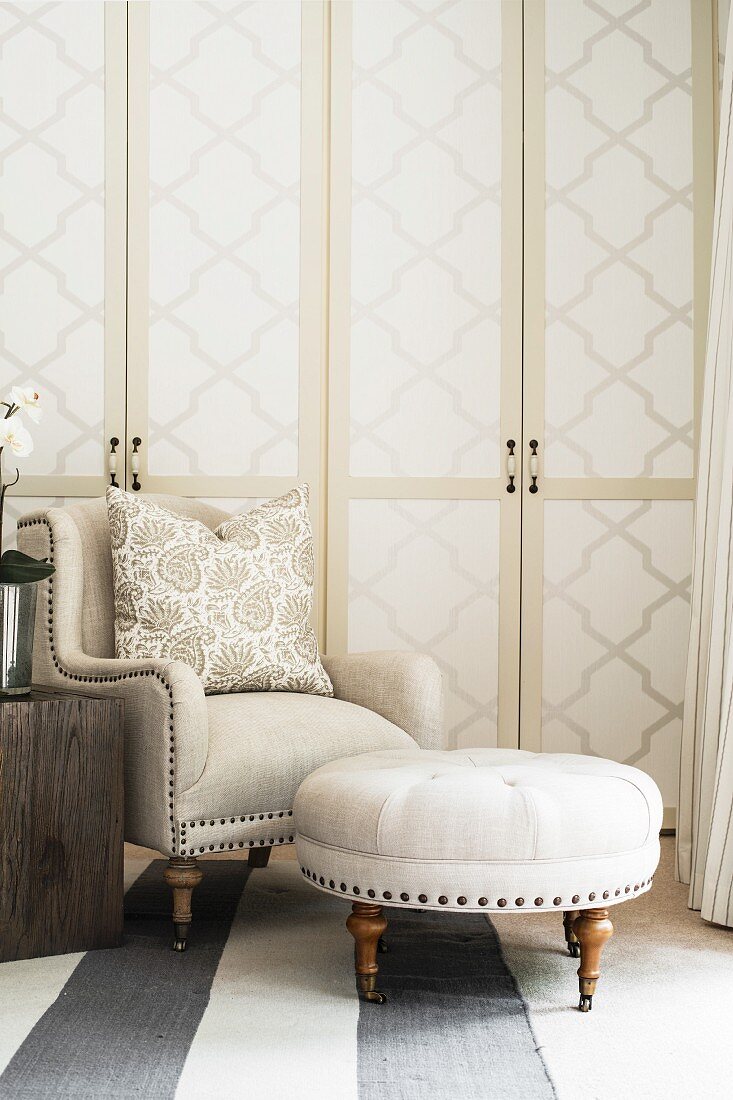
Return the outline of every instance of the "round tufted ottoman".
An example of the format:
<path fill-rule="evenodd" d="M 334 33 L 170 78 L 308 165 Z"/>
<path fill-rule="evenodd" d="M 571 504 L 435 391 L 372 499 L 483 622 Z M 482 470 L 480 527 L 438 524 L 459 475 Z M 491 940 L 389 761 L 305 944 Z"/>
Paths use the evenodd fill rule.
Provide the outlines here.
<path fill-rule="evenodd" d="M 653 780 L 635 768 L 592 757 L 495 749 L 440 751 L 397 749 L 369 753 L 333 762 L 312 773 L 299 788 L 294 805 L 297 854 L 302 873 L 315 887 L 351 900 L 353 909 L 346 923 L 356 942 L 357 983 L 363 999 L 381 1002 L 386 998 L 376 989 L 377 949 L 387 924 L 381 908 L 389 906 L 462 912 L 564 912 L 565 938 L 572 956 L 579 956 L 580 1009 L 589 1011 L 598 978 L 601 950 L 613 931 L 607 909 L 649 890 L 659 859 L 663 801 Z"/>

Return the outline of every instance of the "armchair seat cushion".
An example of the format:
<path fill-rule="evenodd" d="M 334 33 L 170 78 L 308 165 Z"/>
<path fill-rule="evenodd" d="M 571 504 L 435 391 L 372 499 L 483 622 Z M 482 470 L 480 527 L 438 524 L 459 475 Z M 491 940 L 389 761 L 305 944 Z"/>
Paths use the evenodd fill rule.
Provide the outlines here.
<path fill-rule="evenodd" d="M 255 815 L 255 823 L 245 822 L 247 833 L 261 832 L 270 815 L 290 811 L 299 785 L 315 768 L 334 760 L 375 750 L 392 749 L 419 752 L 416 742 L 406 732 L 373 711 L 342 700 L 315 695 L 270 692 L 207 696 L 209 742 L 205 769 L 197 782 L 176 800 L 181 818 L 230 825 L 232 816 L 241 833 L 241 816 Z M 265 816 L 258 826 L 260 813 Z"/>

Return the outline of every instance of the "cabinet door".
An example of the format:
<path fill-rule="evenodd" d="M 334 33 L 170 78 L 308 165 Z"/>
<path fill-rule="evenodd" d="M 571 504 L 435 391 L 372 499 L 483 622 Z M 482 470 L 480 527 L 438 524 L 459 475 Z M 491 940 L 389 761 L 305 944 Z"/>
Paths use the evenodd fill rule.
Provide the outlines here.
<path fill-rule="evenodd" d="M 125 338 L 125 227 L 126 27 L 122 5 L 89 3 L 53 4 L 4 5 L 0 18 L 3 40 L 0 58 L 0 93 L 3 105 L 0 148 L 0 207 L 2 211 L 0 262 L 0 398 L 13 386 L 35 385 L 42 397 L 45 418 L 39 426 L 31 425 L 35 450 L 17 463 L 23 475 L 8 513 L 13 516 L 42 503 L 105 492 L 110 437 L 124 437 Z M 6 463 L 6 477 L 13 478 L 12 463 Z"/>
<path fill-rule="evenodd" d="M 128 444 L 137 448 L 138 484 L 146 491 L 231 499 L 271 497 L 306 479 L 318 500 L 323 310 L 322 279 L 323 6 L 319 3 L 172 3 L 130 5 L 130 248 Z"/>
<path fill-rule="evenodd" d="M 537 441 L 537 493 L 525 482 L 523 518 L 522 748 L 608 756 L 648 770 L 661 786 L 667 808 L 675 807 L 689 612 L 697 407 L 703 363 L 712 199 L 712 60 L 709 5 L 688 0 L 657 0 L 621 11 L 617 4 L 554 0 L 525 4 L 525 286 L 524 465 L 529 470 L 530 441 Z"/>
<path fill-rule="evenodd" d="M 398 648 L 432 653 L 444 671 L 452 745 L 517 744 L 520 470 L 509 493 L 507 439 L 521 450 L 521 4 L 462 0 L 443 7 L 357 0 L 332 7 L 332 157 L 328 647 L 332 652 Z"/>

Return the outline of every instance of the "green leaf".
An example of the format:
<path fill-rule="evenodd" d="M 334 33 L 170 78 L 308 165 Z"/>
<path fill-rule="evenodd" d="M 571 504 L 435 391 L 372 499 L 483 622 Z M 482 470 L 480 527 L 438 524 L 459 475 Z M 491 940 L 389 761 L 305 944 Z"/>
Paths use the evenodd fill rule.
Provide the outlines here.
<path fill-rule="evenodd" d="M 55 567 L 46 560 L 38 560 L 16 550 L 7 550 L 0 559 L 0 584 L 14 584 L 33 583 L 43 580 L 54 573 Z"/>

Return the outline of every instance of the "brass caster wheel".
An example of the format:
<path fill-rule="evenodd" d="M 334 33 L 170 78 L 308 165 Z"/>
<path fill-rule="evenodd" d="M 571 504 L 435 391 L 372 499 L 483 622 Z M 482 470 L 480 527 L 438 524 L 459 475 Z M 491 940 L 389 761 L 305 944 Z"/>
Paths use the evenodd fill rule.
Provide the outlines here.
<path fill-rule="evenodd" d="M 379 1004 L 385 1004 L 387 999 L 385 994 L 376 990 L 371 990 L 369 991 L 364 991 L 359 994 L 361 1000 Z"/>
<path fill-rule="evenodd" d="M 590 1012 L 592 1009 L 592 995 L 586 994 L 580 994 L 579 1009 L 582 1012 Z"/>
<path fill-rule="evenodd" d="M 173 950 L 179 952 L 185 951 L 187 946 L 187 938 L 190 926 L 188 923 L 174 921 L 174 942 L 172 946 Z"/>
<path fill-rule="evenodd" d="M 388 946 L 386 940 L 381 936 L 378 941 L 378 945 L 377 945 L 379 953 L 388 953 Z"/>
<path fill-rule="evenodd" d="M 577 942 L 567 944 L 570 957 L 575 958 L 580 958 L 580 944 Z"/>

